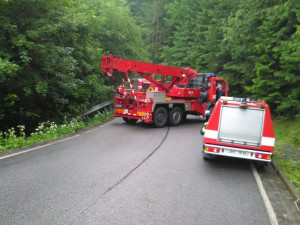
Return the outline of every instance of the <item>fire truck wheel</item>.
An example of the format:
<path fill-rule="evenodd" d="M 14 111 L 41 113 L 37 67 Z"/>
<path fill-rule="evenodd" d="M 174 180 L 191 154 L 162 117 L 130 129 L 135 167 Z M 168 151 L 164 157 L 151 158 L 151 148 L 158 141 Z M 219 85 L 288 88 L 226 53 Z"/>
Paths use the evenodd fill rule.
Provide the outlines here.
<path fill-rule="evenodd" d="M 166 108 L 162 106 L 158 107 L 157 107 L 154 112 L 153 119 L 153 120 L 155 127 L 159 128 L 163 128 L 162 127 L 166 126 L 166 125 L 168 121 L 168 112 Z"/>
<path fill-rule="evenodd" d="M 127 123 L 130 124 L 135 124 L 137 121 L 137 119 L 132 119 L 124 117 L 121 118 Z"/>
<path fill-rule="evenodd" d="M 175 107 L 170 111 L 169 115 L 169 119 L 170 125 L 175 126 L 181 125 L 180 124 L 182 120 L 183 115 L 182 110 L 180 107 Z"/>
<path fill-rule="evenodd" d="M 213 159 L 213 156 L 210 154 L 208 154 L 203 151 L 202 154 L 203 159 L 205 160 L 209 160 Z"/>
<path fill-rule="evenodd" d="M 204 160 L 209 160 L 213 158 L 213 155 L 209 154 L 204 151 L 205 147 L 203 144 L 203 147 L 202 156 Z"/>

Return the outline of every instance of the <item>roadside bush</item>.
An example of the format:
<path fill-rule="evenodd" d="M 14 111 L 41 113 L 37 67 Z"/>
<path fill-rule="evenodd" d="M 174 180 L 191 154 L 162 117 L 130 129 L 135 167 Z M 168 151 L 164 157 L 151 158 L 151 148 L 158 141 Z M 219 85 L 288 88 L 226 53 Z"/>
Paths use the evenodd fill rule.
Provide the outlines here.
<path fill-rule="evenodd" d="M 60 125 L 50 121 L 43 122 L 39 124 L 35 131 L 28 136 L 25 135 L 25 125 L 18 125 L 16 131 L 14 127 L 9 129 L 5 132 L 0 132 L 0 152 L 6 151 L 6 150 L 28 146 L 37 143 L 61 137 L 61 136 L 72 133 L 80 129 L 85 127 L 99 124 L 111 117 L 112 117 L 113 113 L 109 112 L 101 116 L 97 114 L 92 118 L 87 120 L 83 120 L 82 118 L 78 118 L 74 119 L 70 122 L 65 121 L 64 123 Z"/>

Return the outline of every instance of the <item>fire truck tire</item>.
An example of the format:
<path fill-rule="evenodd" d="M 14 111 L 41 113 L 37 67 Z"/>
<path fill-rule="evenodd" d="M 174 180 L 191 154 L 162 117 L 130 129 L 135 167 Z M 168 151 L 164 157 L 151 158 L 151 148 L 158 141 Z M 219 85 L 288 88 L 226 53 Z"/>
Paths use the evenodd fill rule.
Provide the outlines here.
<path fill-rule="evenodd" d="M 169 114 L 169 122 L 171 126 L 176 126 L 180 125 L 181 122 L 183 117 L 183 113 L 181 108 L 179 107 L 175 107 L 172 109 L 171 110 Z"/>
<path fill-rule="evenodd" d="M 153 122 L 155 126 L 155 127 L 160 128 L 165 127 L 167 125 L 168 119 L 168 112 L 166 108 L 162 106 L 160 106 L 156 108 L 153 115 Z"/>
<path fill-rule="evenodd" d="M 135 124 L 137 121 L 137 119 L 132 119 L 124 117 L 121 118 L 127 123 L 130 124 Z"/>
<path fill-rule="evenodd" d="M 205 146 L 203 144 L 203 147 L 202 156 L 204 160 L 211 160 L 213 157 L 213 155 L 207 153 L 206 154 L 204 150 Z"/>
<path fill-rule="evenodd" d="M 264 167 L 268 166 L 269 163 L 268 162 L 260 161 L 255 161 L 255 165 L 260 168 L 264 168 Z"/>
<path fill-rule="evenodd" d="M 214 157 L 210 154 L 208 154 L 204 152 L 202 152 L 202 156 L 204 160 L 210 160 Z"/>

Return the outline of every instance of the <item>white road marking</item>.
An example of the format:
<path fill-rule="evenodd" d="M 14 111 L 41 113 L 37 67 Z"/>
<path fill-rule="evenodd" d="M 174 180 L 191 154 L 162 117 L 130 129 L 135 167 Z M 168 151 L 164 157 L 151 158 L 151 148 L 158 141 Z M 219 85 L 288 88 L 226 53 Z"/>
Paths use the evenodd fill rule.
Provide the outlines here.
<path fill-rule="evenodd" d="M 271 223 L 271 225 L 278 225 L 278 221 L 277 220 L 276 215 L 269 199 L 264 188 L 260 177 L 253 163 L 250 163 L 250 166 L 253 173 L 254 177 L 256 181 L 262 197 Z"/>
<path fill-rule="evenodd" d="M 112 120 L 108 122 L 102 125 L 101 125 L 98 127 L 91 130 L 86 131 L 71 137 L 65 138 L 61 140 L 58 140 L 52 143 L 50 143 L 40 146 L 26 150 L 16 153 L 8 155 L 1 157 L 0 156 L 0 160 L 3 159 L 11 157 L 22 154 L 33 151 L 38 150 L 38 149 L 46 147 L 54 144 L 63 142 L 77 137 L 81 135 L 82 134 L 90 133 L 91 132 L 99 128 L 99 127 L 103 127 L 112 122 L 114 120 Z"/>
<path fill-rule="evenodd" d="M 77 137 L 80 136 L 79 134 L 68 138 L 62 139 L 64 140 L 59 140 L 52 143 L 47 144 L 33 148 L 26 150 L 20 152 L 5 156 L 1 157 L 0 156 L 0 160 L 3 159 L 11 157 L 22 154 L 36 150 L 42 148 L 58 143 L 66 141 Z"/>

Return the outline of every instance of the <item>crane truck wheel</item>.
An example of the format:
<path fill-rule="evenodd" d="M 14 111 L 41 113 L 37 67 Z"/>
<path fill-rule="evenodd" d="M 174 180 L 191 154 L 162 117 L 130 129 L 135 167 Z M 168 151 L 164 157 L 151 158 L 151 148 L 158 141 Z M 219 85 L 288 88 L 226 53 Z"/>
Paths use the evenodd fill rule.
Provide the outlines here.
<path fill-rule="evenodd" d="M 181 122 L 183 117 L 183 113 L 181 108 L 179 107 L 175 107 L 170 111 L 169 116 L 169 121 L 171 126 L 176 126 L 180 125 Z"/>
<path fill-rule="evenodd" d="M 155 127 L 160 128 L 164 127 L 164 125 L 165 127 L 168 121 L 168 112 L 166 108 L 162 106 L 160 106 L 156 108 L 153 115 L 153 120 Z"/>
<path fill-rule="evenodd" d="M 131 124 L 135 124 L 137 121 L 137 119 L 131 119 L 126 117 L 122 117 L 122 118 L 126 123 Z"/>

